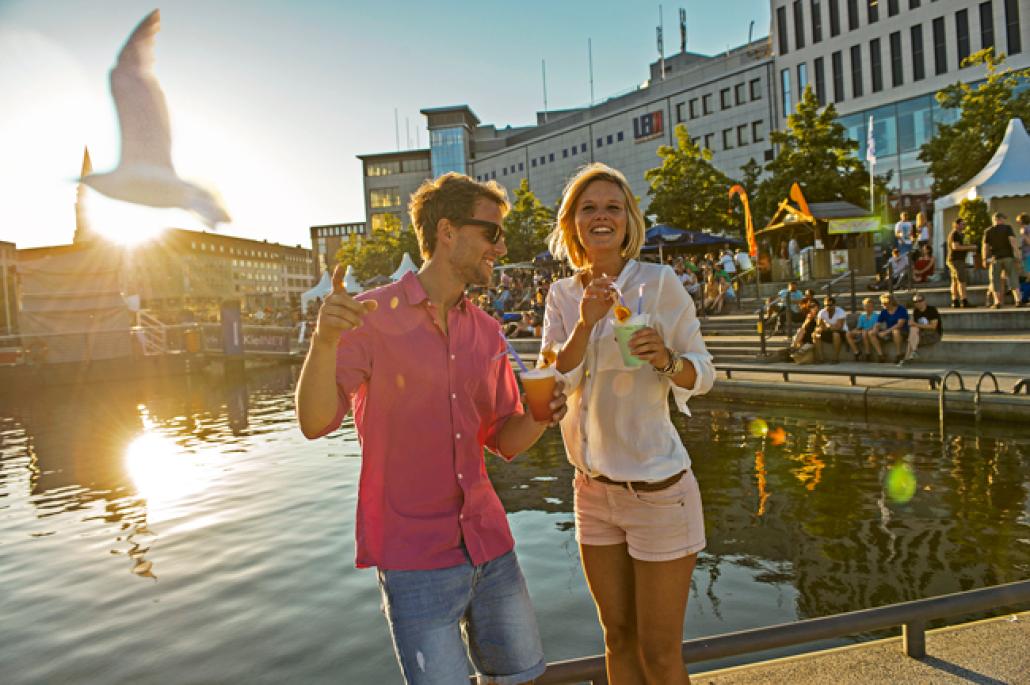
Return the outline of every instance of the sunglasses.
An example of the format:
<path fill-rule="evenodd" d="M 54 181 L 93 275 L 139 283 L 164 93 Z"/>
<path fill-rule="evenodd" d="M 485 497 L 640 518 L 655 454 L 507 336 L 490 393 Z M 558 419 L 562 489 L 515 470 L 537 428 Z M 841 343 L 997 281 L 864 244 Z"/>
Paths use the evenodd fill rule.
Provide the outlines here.
<path fill-rule="evenodd" d="M 452 219 L 453 223 L 458 226 L 471 225 L 477 226 L 485 229 L 484 236 L 490 243 L 497 244 L 503 237 L 503 226 L 497 223 L 485 220 L 470 218 Z"/>

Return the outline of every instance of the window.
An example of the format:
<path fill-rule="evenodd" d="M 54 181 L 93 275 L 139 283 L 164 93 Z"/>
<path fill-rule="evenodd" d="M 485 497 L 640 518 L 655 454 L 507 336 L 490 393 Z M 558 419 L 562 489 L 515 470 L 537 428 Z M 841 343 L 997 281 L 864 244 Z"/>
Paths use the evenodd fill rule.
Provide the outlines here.
<path fill-rule="evenodd" d="M 683 112 L 684 104 L 685 103 L 681 102 L 676 104 L 675 108 L 676 116 L 676 122 L 679 123 L 684 121 L 684 114 Z"/>
<path fill-rule="evenodd" d="M 712 141 L 714 137 L 715 133 L 710 133 L 705 135 L 704 140 L 704 145 L 706 149 L 711 150 L 713 149 L 713 145 Z"/>
<path fill-rule="evenodd" d="M 870 67 L 872 83 L 872 92 L 880 92 L 883 88 L 881 51 L 880 38 L 875 38 L 870 41 Z"/>
<path fill-rule="evenodd" d="M 988 0 L 987 2 L 982 2 L 979 6 L 981 38 L 981 49 L 993 47 L 995 43 L 994 39 L 993 18 L 992 2 Z"/>
<path fill-rule="evenodd" d="M 921 0 L 909 0 L 908 4 L 908 8 L 911 10 L 919 8 L 921 4 Z"/>
<path fill-rule="evenodd" d="M 564 149 L 563 150 L 563 158 L 567 158 L 568 156 L 568 149 L 566 148 Z"/>
<path fill-rule="evenodd" d="M 861 97 L 863 93 L 862 64 L 861 57 L 861 47 L 857 45 L 852 47 L 850 51 L 851 63 L 852 95 L 855 98 Z"/>
<path fill-rule="evenodd" d="M 542 167 L 546 162 L 546 156 L 541 156 L 539 159 L 539 163 Z"/>
<path fill-rule="evenodd" d="M 916 25 L 911 28 L 911 43 L 912 55 L 913 77 L 914 81 L 922 80 L 925 76 L 924 65 L 924 58 L 922 29 L 922 25 Z"/>
<path fill-rule="evenodd" d="M 934 53 L 935 63 L 935 74 L 940 75 L 946 73 L 946 58 L 945 25 L 943 16 L 934 19 L 932 24 L 933 30 Z"/>
<path fill-rule="evenodd" d="M 596 147 L 601 148 L 599 147 L 603 147 L 603 138 L 599 137 L 596 140 Z"/>
<path fill-rule="evenodd" d="M 878 18 L 879 0 L 867 0 L 867 20 L 869 24 L 877 22 Z"/>
<path fill-rule="evenodd" d="M 782 114 L 784 118 L 788 117 L 790 114 L 792 109 L 791 96 L 790 73 L 790 69 L 781 69 L 781 86 Z"/>
<path fill-rule="evenodd" d="M 524 164 L 523 162 L 519 162 L 518 167 L 519 172 L 523 172 L 524 170 Z"/>
<path fill-rule="evenodd" d="M 535 168 L 537 165 L 537 160 L 538 159 L 534 158 L 531 161 L 531 167 Z"/>
<path fill-rule="evenodd" d="M 430 171 L 430 160 L 426 158 L 420 159 L 403 160 L 403 172 Z"/>
<path fill-rule="evenodd" d="M 606 144 L 610 145 L 613 144 L 614 140 L 614 136 L 612 134 L 608 134 L 606 138 Z"/>
<path fill-rule="evenodd" d="M 793 5 L 794 32 L 795 34 L 795 48 L 799 50 L 805 47 L 804 33 L 803 10 L 802 0 L 794 0 Z"/>
<path fill-rule="evenodd" d="M 747 145 L 747 134 L 748 124 L 743 124 L 738 126 L 737 127 L 736 135 L 737 139 L 737 146 L 743 146 Z"/>
<path fill-rule="evenodd" d="M 585 153 L 587 148 L 587 147 L 586 143 L 582 143 L 580 147 L 581 151 Z"/>
<path fill-rule="evenodd" d="M 820 0 L 810 0 L 810 12 L 812 20 L 812 40 L 813 44 L 819 43 L 822 39 L 821 9 Z"/>
<path fill-rule="evenodd" d="M 399 187 L 389 187 L 391 188 L 372 189 L 370 192 L 370 206 L 374 208 L 382 208 L 400 206 L 400 198 Z"/>
<path fill-rule="evenodd" d="M 799 102 L 804 95 L 804 90 L 808 84 L 807 65 L 806 63 L 799 63 L 797 66 L 797 97 Z"/>
<path fill-rule="evenodd" d="M 702 96 L 702 104 L 703 114 L 707 115 L 713 113 L 712 104 L 712 94 L 709 93 Z"/>
<path fill-rule="evenodd" d="M 902 85 L 903 81 L 902 49 L 900 32 L 892 32 L 889 37 L 891 68 L 892 86 L 897 87 Z"/>
<path fill-rule="evenodd" d="M 548 156 L 548 162 L 554 163 L 555 159 L 555 154 L 553 153 L 549 153 Z M 609 136 L 609 143 L 611 142 Z"/>
<path fill-rule="evenodd" d="M 624 140 L 624 134 L 622 131 L 618 131 L 620 132 L 617 132 L 617 136 L 616 140 L 620 142 Z"/>
<path fill-rule="evenodd" d="M 958 64 L 961 69 L 963 61 L 970 55 L 970 43 L 968 19 L 968 10 L 963 9 L 955 13 L 956 31 L 958 57 Z"/>
<path fill-rule="evenodd" d="M 856 30 L 858 27 L 858 0 L 847 0 L 848 24 L 849 30 Z"/>
<path fill-rule="evenodd" d="M 689 113 L 690 119 L 695 119 L 699 116 L 697 107 L 698 105 L 698 98 L 692 98 L 689 102 Z"/>
<path fill-rule="evenodd" d="M 367 164 L 367 176 L 385 176 L 400 173 L 400 162 L 372 162 Z"/>
<path fill-rule="evenodd" d="M 831 37 L 836 37 L 841 33 L 840 24 L 839 0 L 828 0 L 830 23 L 830 33 Z"/>
<path fill-rule="evenodd" d="M 777 18 L 777 30 L 779 54 L 784 55 L 788 53 L 787 19 L 785 7 L 779 7 L 776 12 Z"/>
<path fill-rule="evenodd" d="M 763 121 L 759 120 L 751 123 L 751 134 L 752 142 L 756 143 L 764 140 L 762 132 Z"/>
<path fill-rule="evenodd" d="M 843 63 L 841 51 L 837 51 L 831 54 L 833 85 L 833 101 L 837 103 L 844 101 L 844 86 Z"/>
<path fill-rule="evenodd" d="M 745 94 L 745 83 L 739 83 L 734 86 L 734 100 L 736 105 L 742 105 L 746 103 Z"/>
<path fill-rule="evenodd" d="M 731 99 L 730 97 L 731 91 L 728 87 L 720 90 L 720 103 L 722 111 L 731 107 Z"/>
<path fill-rule="evenodd" d="M 817 57 L 813 62 L 815 82 L 815 92 L 818 102 L 821 106 L 826 104 L 826 89 L 824 69 L 824 57 Z"/>
<path fill-rule="evenodd" d="M 761 80 L 760 78 L 750 80 L 749 85 L 749 89 L 750 99 L 753 101 L 761 99 L 762 95 Z"/>
<path fill-rule="evenodd" d="M 384 230 L 387 226 L 387 217 L 392 217 L 398 220 L 401 218 L 397 215 L 392 213 L 377 213 L 371 215 L 371 227 L 373 231 L 380 230 Z"/>
<path fill-rule="evenodd" d="M 899 0 L 888 0 L 887 4 L 888 8 L 888 16 L 896 16 L 899 12 Z"/>
<path fill-rule="evenodd" d="M 1007 46 L 1007 51 L 1009 55 L 1021 53 L 1021 41 L 1019 19 L 1019 0 L 1005 0 L 1005 19 Z"/>
<path fill-rule="evenodd" d="M 724 150 L 729 150 L 734 148 L 732 137 L 734 130 L 731 128 L 727 128 L 722 131 L 722 141 Z"/>

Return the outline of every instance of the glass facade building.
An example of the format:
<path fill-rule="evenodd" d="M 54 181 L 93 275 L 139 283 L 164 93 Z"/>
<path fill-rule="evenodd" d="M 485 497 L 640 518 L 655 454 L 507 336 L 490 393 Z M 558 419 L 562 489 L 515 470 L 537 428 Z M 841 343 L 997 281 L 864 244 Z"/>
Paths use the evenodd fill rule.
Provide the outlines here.
<path fill-rule="evenodd" d="M 467 173 L 466 167 L 467 151 L 466 129 L 461 126 L 435 129 L 430 131 L 432 173 L 434 177 L 450 172 Z"/>

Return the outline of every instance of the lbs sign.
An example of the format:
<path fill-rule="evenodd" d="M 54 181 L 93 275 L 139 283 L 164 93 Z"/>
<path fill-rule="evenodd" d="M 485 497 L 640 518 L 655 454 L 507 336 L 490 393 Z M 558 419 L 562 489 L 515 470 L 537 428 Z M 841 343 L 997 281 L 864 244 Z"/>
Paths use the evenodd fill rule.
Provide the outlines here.
<path fill-rule="evenodd" d="M 635 142 L 642 142 L 659 137 L 663 134 L 663 111 L 654 111 L 634 118 L 633 122 L 634 136 Z"/>

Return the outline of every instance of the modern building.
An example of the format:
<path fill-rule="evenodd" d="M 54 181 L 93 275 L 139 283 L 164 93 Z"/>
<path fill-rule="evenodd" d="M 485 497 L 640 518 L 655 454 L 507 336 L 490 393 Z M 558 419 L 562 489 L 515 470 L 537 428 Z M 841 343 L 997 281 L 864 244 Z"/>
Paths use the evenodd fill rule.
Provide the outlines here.
<path fill-rule="evenodd" d="M 382 213 L 397 213 L 407 225 L 406 200 L 422 181 L 449 171 L 460 171 L 480 180 L 495 180 L 512 190 L 525 178 L 543 203 L 554 207 L 568 178 L 583 164 L 600 160 L 625 172 L 635 193 L 646 203 L 648 186 L 643 172 L 658 165 L 657 148 L 674 142 L 674 127 L 682 122 L 696 143 L 712 151 L 714 165 L 734 177 L 750 158 L 764 164 L 774 154 L 768 139 L 769 129 L 775 126 L 778 104 L 772 99 L 774 67 L 768 41 L 765 37 L 714 57 L 685 51 L 664 60 L 664 79 L 660 62 L 651 65 L 651 80 L 633 90 L 587 108 L 538 113 L 536 126 L 502 128 L 482 123 L 467 105 L 423 109 L 430 133 L 430 149 L 359 156 L 364 165 L 365 204 L 372 228 Z"/>
<path fill-rule="evenodd" d="M 313 226 L 309 227 L 312 247 L 312 256 L 311 269 L 316 281 L 321 278 L 321 274 L 334 268 L 336 264 L 336 255 L 342 245 L 351 241 L 361 242 L 366 236 L 366 224 L 362 222 Z"/>
<path fill-rule="evenodd" d="M 301 294 L 316 283 L 311 270 L 311 251 L 299 246 L 294 247 L 220 234 L 179 229 L 169 229 L 153 240 L 142 244 L 127 253 L 126 292 L 139 293 L 144 307 L 161 310 L 184 306 L 192 308 L 216 307 L 222 300 L 238 298 L 245 309 L 253 310 L 265 307 L 298 306 Z"/>
<path fill-rule="evenodd" d="M 781 120 L 793 110 L 804 87 L 811 84 L 821 104 L 833 103 L 849 136 L 860 144 L 859 157 L 865 160 L 870 116 L 873 123 L 876 174 L 891 172 L 891 204 L 896 208 L 922 208 L 929 202 L 932 183 L 925 164 L 917 160 L 921 146 L 932 138 L 938 125 L 954 121 L 959 112 L 939 107 L 934 93 L 955 82 L 975 82 L 985 78 L 985 69 L 960 66 L 965 57 L 988 46 L 1008 55 L 1005 66 L 1030 67 L 1030 54 L 1022 46 L 1030 44 L 1030 27 L 1024 20 L 1030 13 L 1030 2 L 1023 0 L 771 0 L 772 47 L 775 54 L 776 86 L 781 106 Z"/>

